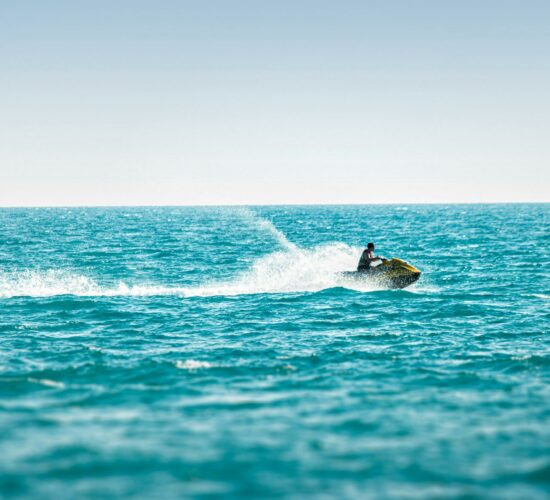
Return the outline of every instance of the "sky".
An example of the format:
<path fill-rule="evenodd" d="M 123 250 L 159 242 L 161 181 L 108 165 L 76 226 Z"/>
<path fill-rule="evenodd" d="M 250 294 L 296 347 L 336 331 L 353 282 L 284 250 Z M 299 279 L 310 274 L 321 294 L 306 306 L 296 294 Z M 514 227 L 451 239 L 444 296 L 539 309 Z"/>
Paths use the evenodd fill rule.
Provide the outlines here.
<path fill-rule="evenodd" d="M 546 0 L 386 0 L 382 1 L 238 0 L 70 0 L 0 1 L 0 206 L 19 206 L 374 203 L 518 202 L 550 202 L 550 3 Z"/>

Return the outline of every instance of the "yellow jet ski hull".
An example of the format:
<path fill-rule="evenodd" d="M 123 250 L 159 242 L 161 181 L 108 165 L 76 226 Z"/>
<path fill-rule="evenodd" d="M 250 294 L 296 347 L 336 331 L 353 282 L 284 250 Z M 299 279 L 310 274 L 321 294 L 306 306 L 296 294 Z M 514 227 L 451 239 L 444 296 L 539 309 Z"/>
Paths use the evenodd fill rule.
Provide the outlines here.
<path fill-rule="evenodd" d="M 350 278 L 356 280 L 372 282 L 381 286 L 393 289 L 402 289 L 414 283 L 420 278 L 421 272 L 417 268 L 398 258 L 385 260 L 379 265 L 371 268 L 365 271 L 344 272 L 343 274 L 346 278 Z"/>

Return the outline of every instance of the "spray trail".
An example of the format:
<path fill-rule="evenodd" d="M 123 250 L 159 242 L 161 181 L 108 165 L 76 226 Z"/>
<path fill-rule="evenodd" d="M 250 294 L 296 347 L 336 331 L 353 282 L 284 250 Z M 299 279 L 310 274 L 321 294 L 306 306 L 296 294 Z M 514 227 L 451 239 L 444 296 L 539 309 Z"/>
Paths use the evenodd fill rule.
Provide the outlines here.
<path fill-rule="evenodd" d="M 115 285 L 103 285 L 86 276 L 62 270 L 28 271 L 9 273 L 0 273 L 0 298 L 23 296 L 45 297 L 63 295 L 88 296 L 132 296 L 177 295 L 188 297 L 230 296 L 247 294 L 313 292 L 336 287 L 344 287 L 364 291 L 376 289 L 371 285 L 364 285 L 347 280 L 341 275 L 341 271 L 354 268 L 359 250 L 342 243 L 332 243 L 308 249 L 302 249 L 293 245 L 290 250 L 277 251 L 259 258 L 246 270 L 229 280 L 214 282 L 206 282 L 195 286 L 181 287 L 167 285 L 145 284 L 130 285 L 122 281 Z"/>
<path fill-rule="evenodd" d="M 201 284 L 187 287 L 150 284 L 131 285 L 121 281 L 116 285 L 103 286 L 87 276 L 59 270 L 27 271 L 12 273 L 0 272 L 0 298 L 19 296 L 48 296 L 65 295 L 88 296 L 132 296 L 177 295 L 184 297 L 232 296 L 236 295 L 282 293 L 314 292 L 337 287 L 342 287 L 362 291 L 373 291 L 381 288 L 371 283 L 363 283 L 347 279 L 341 273 L 355 268 L 361 249 L 337 242 L 309 248 L 301 248 L 289 241 L 284 233 L 276 228 L 272 222 L 259 216 L 249 209 L 242 209 L 238 212 L 248 220 L 250 224 L 274 237 L 282 249 L 258 258 L 250 267 L 231 279 L 215 282 L 205 282 Z"/>
<path fill-rule="evenodd" d="M 299 248 L 294 243 L 290 242 L 284 233 L 275 227 L 275 226 L 271 221 L 260 216 L 248 208 L 239 209 L 239 214 L 252 225 L 263 231 L 270 233 L 282 247 L 289 251 L 295 251 Z"/>

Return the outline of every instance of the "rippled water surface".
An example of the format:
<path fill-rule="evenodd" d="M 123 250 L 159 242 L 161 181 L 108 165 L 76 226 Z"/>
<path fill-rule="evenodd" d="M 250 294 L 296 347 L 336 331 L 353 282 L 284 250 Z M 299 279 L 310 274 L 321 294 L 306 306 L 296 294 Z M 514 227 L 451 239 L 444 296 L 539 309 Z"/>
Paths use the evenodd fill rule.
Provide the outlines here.
<path fill-rule="evenodd" d="M 549 205 L 492 205 L 410 206 L 21 209 L 0 209 L 0 496 L 33 498 L 116 497 L 234 497 L 547 498 L 550 493 L 550 262 Z M 401 257 L 424 271 L 419 283 L 409 289 L 396 292 L 345 281 L 338 273 L 355 267 L 363 245 L 373 239 L 380 254 Z"/>

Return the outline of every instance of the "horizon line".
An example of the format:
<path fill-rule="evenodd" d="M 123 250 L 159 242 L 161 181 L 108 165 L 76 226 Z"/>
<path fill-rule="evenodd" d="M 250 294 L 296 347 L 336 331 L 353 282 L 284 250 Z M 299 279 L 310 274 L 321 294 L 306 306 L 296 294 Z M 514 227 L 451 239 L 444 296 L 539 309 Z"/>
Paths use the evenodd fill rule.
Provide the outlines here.
<path fill-rule="evenodd" d="M 219 204 L 210 203 L 198 204 L 97 204 L 67 205 L 0 205 L 0 209 L 37 209 L 42 208 L 46 209 L 61 208 L 192 208 L 215 207 L 279 207 L 283 206 L 300 207 L 331 206 L 377 206 L 430 205 L 434 206 L 451 205 L 521 205 L 550 204 L 550 201 L 493 201 L 489 202 L 477 201 L 454 201 L 452 202 L 379 202 L 361 203 L 357 202 L 339 203 L 241 203 Z"/>

